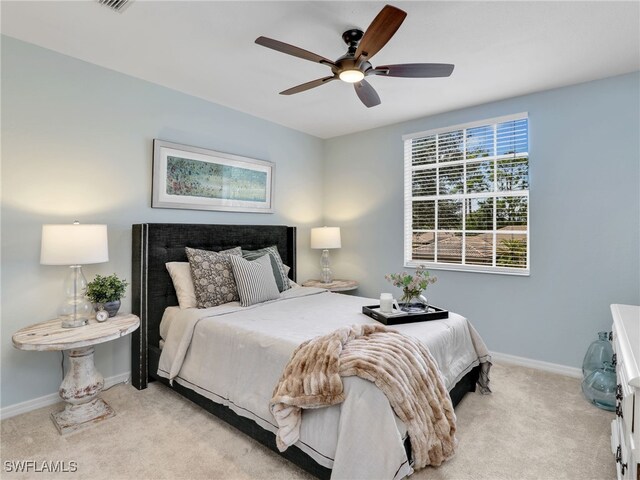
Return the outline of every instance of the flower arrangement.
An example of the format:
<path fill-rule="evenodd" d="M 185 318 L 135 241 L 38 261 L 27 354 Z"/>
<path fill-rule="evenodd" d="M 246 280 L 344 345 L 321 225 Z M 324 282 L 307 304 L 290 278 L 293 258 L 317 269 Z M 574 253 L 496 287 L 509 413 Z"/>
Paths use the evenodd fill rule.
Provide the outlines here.
<path fill-rule="evenodd" d="M 427 288 L 429 284 L 433 284 L 437 281 L 437 277 L 430 275 L 429 271 L 423 266 L 421 265 L 417 267 L 414 275 L 405 272 L 385 275 L 385 279 L 403 290 L 403 294 L 401 302 L 406 304 L 410 302 L 412 298 L 417 297 Z"/>
<path fill-rule="evenodd" d="M 103 304 L 120 300 L 124 295 L 128 283 L 126 280 L 122 280 L 114 273 L 113 275 L 107 276 L 96 275 L 95 279 L 87 284 L 86 295 L 91 301 L 97 304 Z"/>

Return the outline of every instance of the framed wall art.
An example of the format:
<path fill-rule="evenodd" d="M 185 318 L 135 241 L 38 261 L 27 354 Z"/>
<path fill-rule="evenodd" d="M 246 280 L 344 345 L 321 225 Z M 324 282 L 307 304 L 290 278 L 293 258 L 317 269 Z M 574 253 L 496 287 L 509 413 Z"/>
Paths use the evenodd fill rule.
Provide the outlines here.
<path fill-rule="evenodd" d="M 273 213 L 273 192 L 275 165 L 271 162 L 253 159 L 206 149 L 182 145 L 154 139 L 152 208 L 200 209 L 207 210 L 262 213 Z"/>

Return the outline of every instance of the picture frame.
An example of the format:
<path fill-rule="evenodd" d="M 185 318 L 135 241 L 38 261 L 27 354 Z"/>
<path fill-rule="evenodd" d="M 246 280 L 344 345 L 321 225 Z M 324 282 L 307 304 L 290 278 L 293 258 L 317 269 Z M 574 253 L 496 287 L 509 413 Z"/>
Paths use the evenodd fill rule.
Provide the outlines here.
<path fill-rule="evenodd" d="M 221 152 L 154 139 L 152 197 L 152 208 L 188 209 L 239 212 L 274 213 L 274 186 L 275 164 L 269 161 L 259 160 Z"/>

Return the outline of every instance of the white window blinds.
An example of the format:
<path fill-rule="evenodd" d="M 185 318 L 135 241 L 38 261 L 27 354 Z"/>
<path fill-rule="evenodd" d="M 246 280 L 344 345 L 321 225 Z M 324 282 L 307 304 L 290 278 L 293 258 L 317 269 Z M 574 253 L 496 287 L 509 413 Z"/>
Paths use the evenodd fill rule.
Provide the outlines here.
<path fill-rule="evenodd" d="M 421 264 L 434 268 L 528 275 L 529 271 L 529 184 L 528 119 L 526 113 L 409 135 L 404 137 L 405 193 L 405 266 L 417 266 Z"/>

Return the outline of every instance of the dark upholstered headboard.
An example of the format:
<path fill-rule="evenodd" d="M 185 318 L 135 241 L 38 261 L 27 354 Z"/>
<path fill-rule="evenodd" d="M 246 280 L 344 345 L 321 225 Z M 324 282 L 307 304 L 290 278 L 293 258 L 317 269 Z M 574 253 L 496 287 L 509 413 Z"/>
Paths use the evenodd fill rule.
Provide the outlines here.
<path fill-rule="evenodd" d="M 261 225 L 152 224 L 133 224 L 132 255 L 132 312 L 140 317 L 141 325 L 132 338 L 132 375 L 134 385 L 140 388 L 146 387 L 148 366 L 147 355 L 148 348 L 159 347 L 159 327 L 165 307 L 178 305 L 177 296 L 165 263 L 173 261 L 187 261 L 185 247 L 190 247 L 218 251 L 239 246 L 243 249 L 250 250 L 276 245 L 284 263 L 291 268 L 289 275 L 295 282 L 296 276 L 296 227 Z"/>

